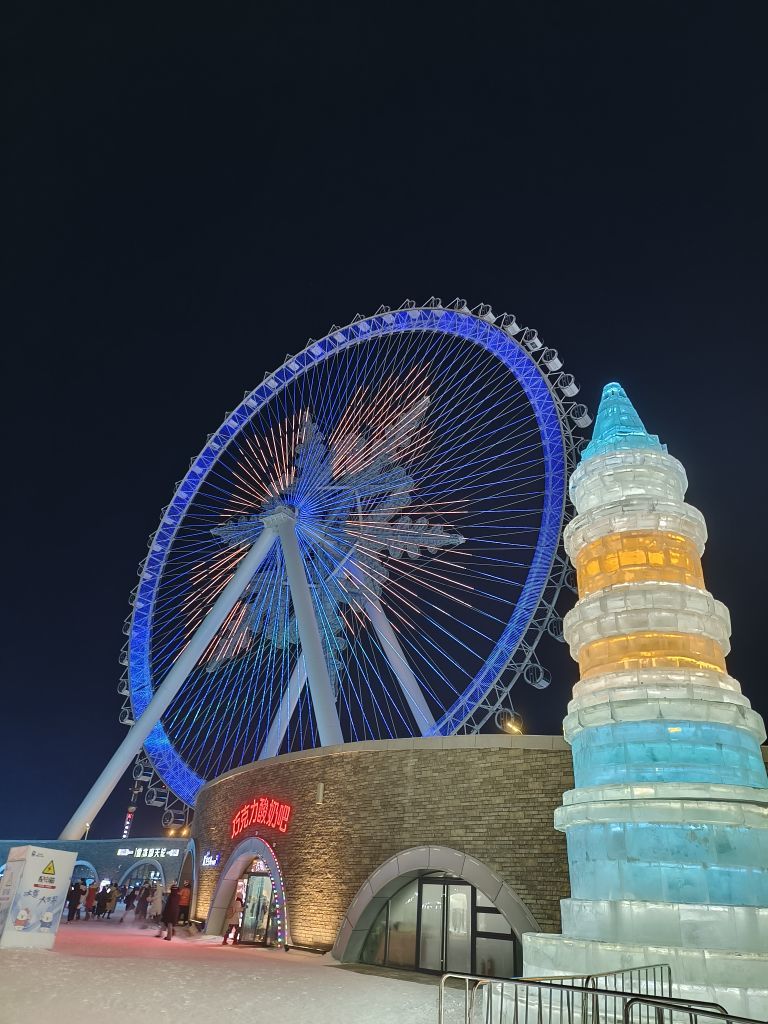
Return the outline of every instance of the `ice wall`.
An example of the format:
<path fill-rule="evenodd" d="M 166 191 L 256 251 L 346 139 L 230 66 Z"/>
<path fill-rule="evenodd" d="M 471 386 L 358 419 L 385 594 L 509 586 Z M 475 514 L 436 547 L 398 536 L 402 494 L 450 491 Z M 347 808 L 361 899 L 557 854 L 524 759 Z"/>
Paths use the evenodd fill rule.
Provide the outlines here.
<path fill-rule="evenodd" d="M 564 543 L 577 572 L 579 599 L 565 620 L 565 635 L 581 673 L 563 727 L 573 750 L 575 784 L 556 813 L 555 824 L 567 837 L 572 897 L 562 903 L 563 935 L 525 935 L 523 939 L 526 975 L 589 973 L 645 963 L 670 962 L 679 993 L 723 1003 L 730 1012 L 768 1018 L 768 781 L 760 747 L 766 735 L 763 723 L 726 669 L 730 630 L 729 610 L 706 591 L 700 558 L 707 538 L 703 515 L 684 501 L 687 484 L 684 468 L 644 426 L 621 385 L 611 382 L 604 390 L 592 437 L 569 484 L 577 515 L 567 528 Z"/>

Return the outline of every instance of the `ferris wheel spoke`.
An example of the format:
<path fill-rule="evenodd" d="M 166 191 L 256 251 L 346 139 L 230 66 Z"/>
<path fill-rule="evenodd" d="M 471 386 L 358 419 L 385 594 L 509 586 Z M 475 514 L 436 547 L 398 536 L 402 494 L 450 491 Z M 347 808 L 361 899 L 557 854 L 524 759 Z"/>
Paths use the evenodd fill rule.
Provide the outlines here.
<path fill-rule="evenodd" d="M 322 643 L 305 569 L 296 535 L 295 520 L 285 510 L 273 514 L 273 527 L 279 538 L 306 665 L 309 688 L 322 745 L 342 744 L 343 738 L 336 710 L 331 681 L 322 648 Z"/>
<path fill-rule="evenodd" d="M 405 696 L 421 734 L 426 736 L 430 729 L 434 727 L 435 721 L 416 678 L 404 654 L 397 637 L 378 599 L 366 597 L 364 601 L 365 608 L 391 669 Z"/>
<path fill-rule="evenodd" d="M 296 665 L 283 692 L 282 697 L 258 756 L 259 760 L 277 756 L 281 747 L 291 719 L 294 713 L 307 681 L 307 674 L 304 660 L 299 652 Z"/>

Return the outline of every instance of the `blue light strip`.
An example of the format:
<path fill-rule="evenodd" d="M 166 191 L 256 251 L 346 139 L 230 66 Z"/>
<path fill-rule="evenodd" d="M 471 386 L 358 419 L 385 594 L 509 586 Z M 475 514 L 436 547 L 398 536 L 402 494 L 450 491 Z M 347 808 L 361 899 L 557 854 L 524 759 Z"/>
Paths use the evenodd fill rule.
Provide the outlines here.
<path fill-rule="evenodd" d="M 151 626 L 159 585 L 170 549 L 181 523 L 202 482 L 208 479 L 217 460 L 252 417 L 276 397 L 286 405 L 286 386 L 303 379 L 308 369 L 364 340 L 433 331 L 469 340 L 499 359 L 515 376 L 535 414 L 545 465 L 544 495 L 535 495 L 535 503 L 542 501 L 541 523 L 527 578 L 516 599 L 509 619 L 485 664 L 436 723 L 432 733 L 446 736 L 454 733 L 498 678 L 526 632 L 546 584 L 558 545 L 566 491 L 565 449 L 558 408 L 548 384 L 531 357 L 500 328 L 470 314 L 446 310 L 414 309 L 382 314 L 360 321 L 312 344 L 275 375 L 253 390 L 228 418 L 195 459 L 167 509 L 153 541 L 142 572 L 131 621 L 129 681 L 133 711 L 138 718 L 152 697 Z M 159 722 L 144 745 L 159 775 L 179 797 L 192 805 L 203 778 L 187 764 L 170 743 L 163 724 Z M 258 722 L 274 713 L 280 694 L 260 711 Z M 301 735 L 314 726 L 307 720 L 301 700 L 299 710 Z M 391 694 L 392 712 L 403 707 L 399 694 Z M 349 700 L 349 687 L 343 687 L 342 701 Z M 382 363 L 386 358 L 385 346 L 380 347 Z M 521 516 L 529 511 L 520 506 Z M 285 408 L 286 415 L 297 410 Z"/>

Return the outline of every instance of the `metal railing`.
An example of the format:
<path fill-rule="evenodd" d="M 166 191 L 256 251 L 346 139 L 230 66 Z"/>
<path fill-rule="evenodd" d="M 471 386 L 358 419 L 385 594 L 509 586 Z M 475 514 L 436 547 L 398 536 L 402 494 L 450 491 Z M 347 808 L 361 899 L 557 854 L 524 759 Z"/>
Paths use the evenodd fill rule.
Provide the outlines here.
<path fill-rule="evenodd" d="M 520 983 L 543 983 L 564 984 L 613 992 L 645 994 L 655 997 L 672 997 L 672 979 L 670 964 L 652 964 L 606 972 L 575 976 L 566 976 L 526 977 L 513 980 Z"/>
<path fill-rule="evenodd" d="M 629 1024 L 646 1019 L 650 1009 L 655 1014 L 655 1024 L 713 1024 L 718 1021 L 727 1024 L 760 1024 L 751 1018 L 730 1014 L 720 1004 L 654 998 L 643 996 L 632 996 L 625 1004 L 623 1014 L 623 1024 Z M 676 1005 L 669 1005 L 672 1001 Z"/>
<path fill-rule="evenodd" d="M 439 1024 L 452 1024 L 461 1020 L 465 1024 L 608 1024 L 699 1024 L 692 1019 L 686 1022 L 685 1014 L 713 1014 L 712 1023 L 724 1019 L 725 1010 L 717 1004 L 671 998 L 671 972 L 668 965 L 658 964 L 599 974 L 572 977 L 504 979 L 447 973 L 441 979 L 438 998 Z M 458 998 L 450 1001 L 447 996 L 448 987 L 454 994 L 458 988 Z M 625 1018 L 626 1008 L 631 1003 L 632 1018 Z M 450 1003 L 450 1023 L 446 1015 Z"/>

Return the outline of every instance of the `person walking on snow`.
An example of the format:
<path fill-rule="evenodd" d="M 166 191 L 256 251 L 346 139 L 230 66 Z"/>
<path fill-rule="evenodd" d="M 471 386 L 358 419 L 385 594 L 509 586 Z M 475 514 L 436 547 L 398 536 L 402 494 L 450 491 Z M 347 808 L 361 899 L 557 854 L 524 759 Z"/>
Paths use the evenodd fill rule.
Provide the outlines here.
<path fill-rule="evenodd" d="M 160 930 L 158 932 L 156 937 L 161 937 L 164 925 L 166 929 L 165 940 L 170 941 L 175 931 L 175 927 L 178 922 L 179 912 L 179 890 L 177 884 L 173 883 L 166 899 L 161 918 Z"/>
<path fill-rule="evenodd" d="M 106 918 L 111 920 L 111 914 L 115 909 L 120 895 L 117 886 L 113 885 L 109 889 L 107 893 L 106 908 Z"/>
<path fill-rule="evenodd" d="M 68 892 L 67 896 L 68 914 L 67 921 L 72 922 L 75 918 L 77 914 L 82 894 L 81 883 L 73 881 Z"/>
<path fill-rule="evenodd" d="M 89 886 L 86 894 L 84 904 L 87 921 L 94 915 L 94 910 L 98 889 L 96 882 L 92 882 Z"/>
<path fill-rule="evenodd" d="M 165 893 L 161 885 L 158 884 L 155 888 L 150 900 L 148 908 L 148 916 L 157 923 L 160 923 L 163 910 Z"/>
<path fill-rule="evenodd" d="M 227 945 L 230 932 L 234 929 L 232 945 L 238 944 L 240 929 L 240 920 L 243 907 L 243 900 L 235 893 L 228 908 L 225 920 L 225 929 L 223 937 L 222 945 Z"/>
<path fill-rule="evenodd" d="M 150 897 L 150 888 L 146 882 L 139 888 L 135 913 L 136 920 L 146 920 L 147 914 L 147 910 Z"/>
<path fill-rule="evenodd" d="M 189 912 L 192 892 L 189 881 L 185 880 L 179 894 L 180 898 L 179 903 L 180 908 L 179 923 L 189 923 Z"/>

